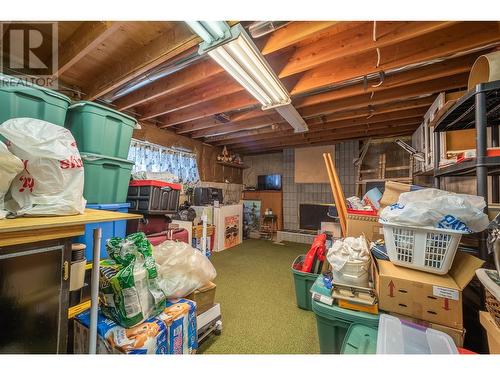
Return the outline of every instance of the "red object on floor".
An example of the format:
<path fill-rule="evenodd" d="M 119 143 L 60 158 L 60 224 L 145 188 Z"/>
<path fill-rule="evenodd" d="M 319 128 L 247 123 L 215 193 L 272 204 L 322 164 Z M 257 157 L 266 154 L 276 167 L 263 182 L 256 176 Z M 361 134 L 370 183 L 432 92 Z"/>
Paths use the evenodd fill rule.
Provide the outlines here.
<path fill-rule="evenodd" d="M 148 239 L 154 247 L 168 240 L 174 240 L 182 242 L 188 243 L 188 231 L 185 229 L 175 229 L 171 231 L 164 231 L 164 232 L 147 235 L 147 239 Z"/>
<path fill-rule="evenodd" d="M 326 234 L 323 233 L 316 236 L 312 244 L 310 249 L 306 255 L 303 266 L 301 272 L 310 272 L 315 258 L 316 258 L 320 261 L 325 261 L 326 243 Z"/>
<path fill-rule="evenodd" d="M 477 354 L 478 354 L 478 353 L 468 350 L 464 348 L 456 348 L 458 349 L 458 353 L 462 355 Z"/>

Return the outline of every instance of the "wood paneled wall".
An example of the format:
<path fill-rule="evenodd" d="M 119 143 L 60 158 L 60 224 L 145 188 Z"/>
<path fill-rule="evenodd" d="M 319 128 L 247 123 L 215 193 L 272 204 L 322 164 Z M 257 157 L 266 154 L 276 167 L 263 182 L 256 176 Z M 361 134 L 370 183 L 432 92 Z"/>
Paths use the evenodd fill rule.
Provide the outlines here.
<path fill-rule="evenodd" d="M 223 166 L 216 163 L 217 154 L 221 153 L 221 148 L 212 146 L 197 140 L 180 135 L 168 130 L 162 129 L 150 124 L 141 123 L 141 129 L 134 130 L 133 137 L 137 139 L 154 143 L 167 147 L 177 147 L 187 149 L 195 153 L 196 152 L 201 181 L 220 182 L 224 182 L 227 180 L 232 183 L 242 184 L 242 169 Z"/>

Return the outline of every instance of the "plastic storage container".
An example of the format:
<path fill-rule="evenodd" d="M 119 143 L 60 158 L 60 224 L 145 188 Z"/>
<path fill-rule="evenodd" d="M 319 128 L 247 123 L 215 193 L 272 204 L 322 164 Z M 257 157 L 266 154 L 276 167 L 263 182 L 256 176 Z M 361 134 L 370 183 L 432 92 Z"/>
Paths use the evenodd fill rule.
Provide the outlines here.
<path fill-rule="evenodd" d="M 124 159 L 128 157 L 132 134 L 137 122 L 134 118 L 102 105 L 86 101 L 81 101 L 70 106 L 66 120 L 65 127 L 69 129 L 73 135 L 81 152 L 97 154 Z"/>
<path fill-rule="evenodd" d="M 317 274 L 314 274 L 300 271 L 293 268 L 294 265 L 300 262 L 303 262 L 305 257 L 304 255 L 300 255 L 293 261 L 291 269 L 293 274 L 297 306 L 302 309 L 308 310 L 312 309 L 311 303 L 312 299 L 311 294 L 311 288 L 315 281 L 318 276 Z"/>
<path fill-rule="evenodd" d="M 357 324 L 376 329 L 378 327 L 379 315 L 372 314 L 345 309 L 341 308 L 336 305 L 328 305 L 312 299 L 312 311 L 316 314 L 317 328 L 321 354 L 340 354 L 344 340 L 349 329 L 353 324 Z M 321 274 L 314 283 L 311 289 L 312 292 L 327 296 L 331 296 L 331 291 L 324 287 Z"/>
<path fill-rule="evenodd" d="M 453 262 L 462 234 L 462 232 L 452 230 L 427 227 L 415 227 L 381 222 L 383 226 L 384 235 L 387 252 L 391 262 L 397 265 L 437 274 L 447 274 Z"/>
<path fill-rule="evenodd" d="M 55 91 L 36 85 L 31 85 L 14 77 L 0 74 L 0 124 L 11 118 L 26 117 L 43 120 L 57 125 L 64 126 L 65 121 L 68 108 L 71 103 L 70 98 Z"/>
<path fill-rule="evenodd" d="M 128 186 L 134 162 L 125 159 L 113 158 L 100 155 L 80 152 L 84 165 L 84 196 L 89 204 L 125 203 L 127 199 Z"/>
<path fill-rule="evenodd" d="M 130 182 L 128 192 L 127 201 L 131 204 L 130 211 L 148 214 L 163 214 L 176 212 L 178 211 L 181 185 L 177 184 L 154 180 L 135 180 Z"/>
<path fill-rule="evenodd" d="M 91 261 L 93 258 L 93 230 L 99 227 L 102 229 L 102 234 L 100 256 L 102 258 L 108 258 L 106 247 L 106 242 L 109 238 L 116 237 L 125 237 L 126 233 L 126 220 L 116 220 L 118 221 L 94 223 L 85 225 L 85 234 L 74 238 L 74 243 L 82 243 L 86 245 L 85 254 L 87 261 Z M 129 203 L 122 203 L 120 204 L 89 204 L 85 207 L 92 209 L 104 210 L 128 213 Z"/>
<path fill-rule="evenodd" d="M 341 350 L 341 354 L 376 354 L 376 349 L 378 330 L 374 328 L 358 324 L 352 324 L 346 334 Z"/>
<path fill-rule="evenodd" d="M 454 342 L 450 336 L 442 332 L 429 328 L 424 327 L 411 322 L 403 321 L 396 317 L 384 314 L 381 314 L 377 340 L 377 354 L 458 354 L 457 348 Z"/>

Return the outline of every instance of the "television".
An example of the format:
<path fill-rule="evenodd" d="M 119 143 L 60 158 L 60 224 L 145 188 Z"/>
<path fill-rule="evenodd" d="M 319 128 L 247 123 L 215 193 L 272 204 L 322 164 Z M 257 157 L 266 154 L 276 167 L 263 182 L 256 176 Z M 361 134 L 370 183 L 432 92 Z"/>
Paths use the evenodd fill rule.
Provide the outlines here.
<path fill-rule="evenodd" d="M 282 187 L 281 176 L 280 174 L 271 174 L 267 175 L 259 175 L 258 178 L 258 190 L 281 190 Z"/>

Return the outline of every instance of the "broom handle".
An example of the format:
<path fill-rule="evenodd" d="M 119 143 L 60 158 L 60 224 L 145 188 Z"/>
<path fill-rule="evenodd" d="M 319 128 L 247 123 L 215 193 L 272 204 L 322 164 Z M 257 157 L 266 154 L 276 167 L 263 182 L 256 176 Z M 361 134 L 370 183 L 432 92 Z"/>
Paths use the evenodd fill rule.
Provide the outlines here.
<path fill-rule="evenodd" d="M 340 196 L 335 182 L 334 173 L 334 168 L 331 162 L 331 157 L 329 153 L 324 153 L 323 155 L 329 179 L 334 200 L 338 213 L 341 227 L 342 231 L 342 235 L 346 236 L 346 218 L 345 213 L 342 209 L 340 201 Z"/>

